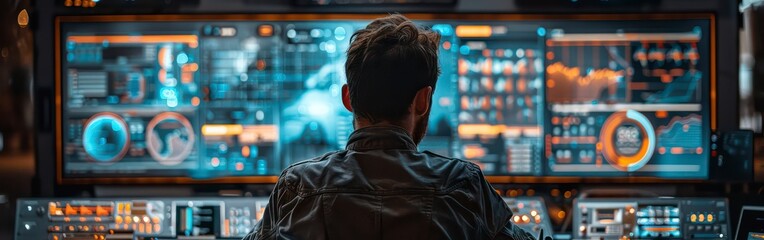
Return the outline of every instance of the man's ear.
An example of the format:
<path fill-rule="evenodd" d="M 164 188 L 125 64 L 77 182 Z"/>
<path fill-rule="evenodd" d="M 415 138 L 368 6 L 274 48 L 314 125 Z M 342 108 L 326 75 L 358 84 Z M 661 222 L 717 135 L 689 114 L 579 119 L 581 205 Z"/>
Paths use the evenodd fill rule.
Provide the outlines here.
<path fill-rule="evenodd" d="M 431 103 L 433 88 L 428 86 L 417 91 L 412 106 L 413 114 L 417 116 L 422 116 L 428 113 Z"/>
<path fill-rule="evenodd" d="M 352 106 L 351 104 L 350 97 L 349 88 L 347 84 L 344 84 L 342 88 L 342 101 L 344 106 L 348 111 L 353 112 Z"/>

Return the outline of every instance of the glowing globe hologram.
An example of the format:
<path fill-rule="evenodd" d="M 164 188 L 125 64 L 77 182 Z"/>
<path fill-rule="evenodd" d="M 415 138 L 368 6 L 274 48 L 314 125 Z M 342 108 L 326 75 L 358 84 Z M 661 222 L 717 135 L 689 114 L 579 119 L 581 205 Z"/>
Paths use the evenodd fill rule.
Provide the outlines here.
<path fill-rule="evenodd" d="M 179 113 L 171 112 L 167 112 L 159 114 L 148 123 L 146 135 L 147 139 L 146 143 L 147 149 L 152 158 L 162 165 L 173 166 L 181 163 L 188 157 L 194 148 L 195 140 L 194 130 L 188 119 Z"/>

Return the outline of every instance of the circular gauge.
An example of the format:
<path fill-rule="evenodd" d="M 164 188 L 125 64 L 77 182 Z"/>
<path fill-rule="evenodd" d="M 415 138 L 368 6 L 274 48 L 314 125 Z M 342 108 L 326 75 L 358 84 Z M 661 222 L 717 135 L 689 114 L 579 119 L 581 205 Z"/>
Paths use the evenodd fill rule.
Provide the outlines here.
<path fill-rule="evenodd" d="M 649 161 L 653 154 L 656 143 L 654 130 L 648 119 L 642 114 L 633 110 L 614 112 L 604 123 L 600 135 L 600 141 L 604 158 L 614 167 L 622 171 L 632 172 L 641 168 Z"/>
<path fill-rule="evenodd" d="M 91 160 L 101 163 L 110 163 L 120 160 L 126 154 L 130 140 L 130 136 L 128 132 L 128 127 L 125 121 L 119 116 L 113 113 L 98 113 L 86 121 L 82 137 L 82 142 L 84 150 Z"/>
<path fill-rule="evenodd" d="M 187 118 L 180 114 L 172 112 L 166 112 L 158 115 L 151 120 L 147 126 L 147 141 L 146 143 L 149 154 L 158 162 L 163 165 L 177 165 L 186 159 L 191 152 L 194 146 L 194 139 L 195 137 L 193 129 Z"/>

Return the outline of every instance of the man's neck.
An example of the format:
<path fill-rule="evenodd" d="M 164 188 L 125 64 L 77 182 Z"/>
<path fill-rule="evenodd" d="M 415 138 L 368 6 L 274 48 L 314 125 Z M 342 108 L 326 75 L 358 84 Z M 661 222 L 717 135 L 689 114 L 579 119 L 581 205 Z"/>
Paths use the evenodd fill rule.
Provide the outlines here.
<path fill-rule="evenodd" d="M 399 121 L 386 121 L 388 120 L 378 121 L 373 123 L 367 119 L 363 118 L 355 117 L 354 120 L 354 125 L 355 129 L 359 129 L 367 127 L 380 127 L 389 126 L 398 127 L 403 129 L 407 132 L 409 136 L 413 136 L 414 124 L 404 121 L 403 122 Z"/>

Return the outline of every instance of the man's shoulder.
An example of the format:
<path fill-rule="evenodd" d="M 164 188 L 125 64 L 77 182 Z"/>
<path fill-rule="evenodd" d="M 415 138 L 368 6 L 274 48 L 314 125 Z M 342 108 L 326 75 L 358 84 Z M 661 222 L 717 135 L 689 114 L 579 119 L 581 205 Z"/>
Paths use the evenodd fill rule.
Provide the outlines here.
<path fill-rule="evenodd" d="M 338 150 L 336 151 L 328 152 L 322 155 L 309 159 L 297 162 L 290 165 L 282 171 L 281 179 L 288 184 L 298 182 L 302 179 L 306 178 L 311 179 L 315 178 L 311 174 L 321 174 L 326 166 L 330 159 L 343 155 L 347 151 L 343 150 Z"/>
<path fill-rule="evenodd" d="M 467 171 L 471 173 L 476 173 L 480 172 L 480 167 L 476 164 L 470 161 L 463 160 L 458 158 L 454 158 L 445 156 L 426 150 L 421 152 L 429 156 L 433 163 L 438 164 L 443 164 L 452 165 L 454 170 L 462 170 Z"/>
<path fill-rule="evenodd" d="M 444 177 L 443 182 L 446 187 L 451 186 L 455 187 L 456 186 L 463 182 L 470 182 L 480 177 L 481 173 L 480 167 L 475 163 L 457 158 L 448 157 L 428 151 L 424 151 L 421 153 L 428 155 L 429 160 L 435 169 L 440 169 L 439 175 Z"/>

